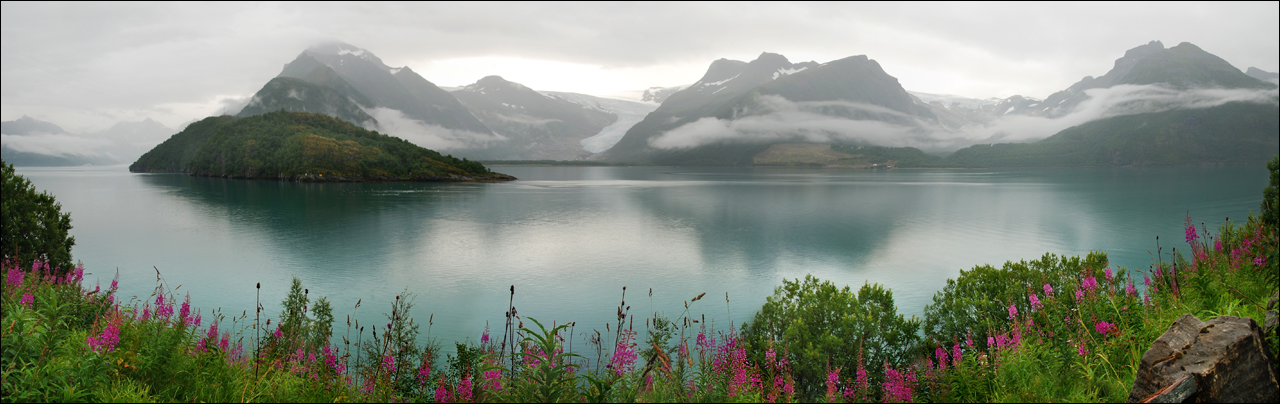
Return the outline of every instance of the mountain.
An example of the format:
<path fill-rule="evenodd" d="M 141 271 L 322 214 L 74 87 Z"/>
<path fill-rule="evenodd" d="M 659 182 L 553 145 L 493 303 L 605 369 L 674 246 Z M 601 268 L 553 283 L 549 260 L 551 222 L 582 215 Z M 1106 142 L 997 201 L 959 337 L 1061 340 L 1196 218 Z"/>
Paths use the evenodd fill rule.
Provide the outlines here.
<path fill-rule="evenodd" d="M 541 93 L 520 84 L 508 81 L 498 76 L 487 76 L 452 93 L 470 112 L 495 133 L 505 138 L 502 142 L 479 149 L 457 151 L 473 158 L 493 160 L 582 160 L 593 153 L 583 149 L 582 141 L 597 134 L 618 120 L 618 115 L 591 103 L 581 103 L 556 95 Z"/>
<path fill-rule="evenodd" d="M 319 113 L 331 116 L 362 127 L 375 128 L 378 121 L 364 111 L 364 107 L 370 107 L 374 105 L 357 92 L 358 98 L 332 87 L 316 84 L 295 77 L 276 77 L 271 80 L 251 98 L 249 102 L 236 116 L 247 117 L 282 110 L 293 112 Z M 326 66 L 320 67 L 324 69 L 330 69 Z"/>
<path fill-rule="evenodd" d="M 1093 121 L 1064 130 L 1046 139 L 1032 143 L 1012 143 L 970 146 L 946 157 L 941 165 L 956 167 L 1030 167 L 1237 164 L 1262 164 L 1273 158 L 1280 146 L 1280 110 L 1274 104 L 1235 102 L 1209 108 L 1181 109 L 1152 113 L 1118 116 Z"/>
<path fill-rule="evenodd" d="M 862 55 L 819 64 L 815 62 L 791 63 L 782 54 L 762 53 L 755 61 L 747 62 L 722 59 L 713 62 L 699 81 L 671 95 L 653 112 L 629 131 L 603 158 L 615 162 L 688 165 L 726 165 L 753 164 L 755 156 L 774 145 L 792 142 L 821 143 L 842 139 L 863 128 L 875 127 L 906 133 L 921 130 L 924 125 L 940 125 L 938 116 L 924 103 L 906 92 L 894 77 L 887 74 L 878 63 Z"/>
<path fill-rule="evenodd" d="M 84 137 L 71 135 L 55 124 L 24 116 L 16 120 L 0 122 L 0 157 L 7 163 L 17 166 L 40 166 L 44 167 L 61 166 L 104 165 L 118 164 L 119 162 L 101 151 L 109 143 L 102 139 Z"/>
<path fill-rule="evenodd" d="M 393 109 L 401 112 L 407 118 L 448 129 L 466 131 L 481 134 L 492 134 L 490 130 L 467 110 L 455 97 L 420 76 L 407 67 L 391 68 L 371 52 L 348 44 L 336 42 L 310 48 L 303 52 L 310 58 L 300 57 L 286 66 L 281 76 L 291 75 L 305 79 L 304 72 L 315 70 L 315 61 L 328 67 L 360 94 L 364 96 L 377 107 Z M 340 92 L 347 90 L 329 85 Z M 323 85 L 327 83 L 312 83 Z"/>
<path fill-rule="evenodd" d="M 600 153 L 611 148 L 625 135 L 626 131 L 658 107 L 656 103 L 644 102 L 639 102 L 574 93 L 560 92 L 542 92 L 548 95 L 557 97 L 591 108 L 614 114 L 618 117 L 613 123 L 601 129 L 594 135 L 580 141 L 582 149 L 592 153 Z M 592 155 L 593 160 L 598 155 Z"/>
<path fill-rule="evenodd" d="M 142 154 L 165 140 L 177 131 L 149 118 L 142 121 L 130 122 L 119 122 L 107 129 L 92 135 L 97 138 L 108 140 L 112 143 L 105 148 L 105 152 L 119 162 L 126 162 L 135 160 Z"/>
<path fill-rule="evenodd" d="M 1267 72 L 1255 67 L 1249 67 L 1245 73 L 1248 76 L 1270 83 L 1280 85 L 1280 74 L 1273 72 Z"/>
<path fill-rule="evenodd" d="M 660 104 L 671 95 L 685 88 L 689 87 L 687 84 L 682 86 L 668 87 L 651 87 L 643 91 L 641 102 L 651 102 L 656 104 Z"/>
<path fill-rule="evenodd" d="M 14 135 L 21 136 L 37 134 L 66 134 L 67 132 L 55 124 L 48 122 L 37 120 L 25 115 L 16 120 L 0 122 L 0 133 L 7 135 Z"/>
<path fill-rule="evenodd" d="M 1149 85 L 1156 84 L 1183 90 L 1194 88 L 1261 89 L 1276 88 L 1276 86 L 1248 76 L 1224 60 L 1190 43 L 1184 42 L 1167 50 L 1160 41 L 1152 41 L 1147 44 L 1128 50 L 1123 57 L 1116 60 L 1113 68 L 1104 75 L 1096 78 L 1088 76 L 1064 90 L 1051 95 L 1038 105 L 1030 105 L 1025 109 L 1013 111 L 1016 113 L 1054 118 L 1069 114 L 1081 103 L 1090 98 L 1084 91 L 1091 89 L 1108 88 L 1120 85 Z"/>
<path fill-rule="evenodd" d="M 512 180 L 516 178 L 490 171 L 478 162 L 447 156 L 415 145 L 402 139 L 367 130 L 325 114 L 277 111 L 249 117 L 213 116 L 192 124 L 142 156 L 128 168 L 133 172 L 181 172 L 193 175 L 238 178 L 281 179 L 300 181 L 473 181 Z"/>

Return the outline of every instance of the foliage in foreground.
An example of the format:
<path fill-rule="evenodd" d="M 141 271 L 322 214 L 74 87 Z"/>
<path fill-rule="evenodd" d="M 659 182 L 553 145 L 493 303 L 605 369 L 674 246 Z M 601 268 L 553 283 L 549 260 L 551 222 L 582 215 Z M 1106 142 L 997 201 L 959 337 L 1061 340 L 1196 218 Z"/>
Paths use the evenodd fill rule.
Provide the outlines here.
<path fill-rule="evenodd" d="M 1082 258 L 1046 255 L 1037 261 L 978 266 L 950 281 L 926 309 L 923 321 L 898 314 L 890 291 L 878 285 L 864 285 L 857 293 L 811 277 L 784 282 L 743 331 L 717 332 L 689 312 L 705 294 L 685 300 L 685 311 L 674 317 L 654 312 L 638 330 L 624 294 L 615 326 L 586 340 L 592 359 L 573 351 L 574 323 L 548 326 L 509 307 L 501 337 L 492 337 L 487 328 L 477 344 L 456 344 L 451 355 L 433 341 L 422 343 L 412 314 L 413 296 L 407 290 L 393 299 L 385 326 L 351 324 L 337 344 L 332 309 L 324 297 L 314 300 L 296 279 L 278 317 L 261 322 L 191 311 L 189 296 L 182 300 L 159 278 L 155 293 L 144 301 L 116 301 L 117 279 L 106 288 L 84 285 L 84 266 L 61 271 L 43 262 L 27 263 L 6 255 L 0 262 L 5 277 L 0 302 L 0 401 L 171 401 L 658 402 L 869 402 L 926 402 L 1125 401 L 1143 352 L 1178 317 L 1187 312 L 1204 319 L 1226 314 L 1263 320 L 1266 301 L 1278 291 L 1277 229 L 1251 217 L 1242 227 L 1228 222 L 1213 233 L 1187 216 L 1185 253 L 1157 251 L 1157 262 L 1145 271 L 1111 267 L 1101 251 Z M 1265 330 L 1272 352 L 1280 350 L 1274 329 Z"/>
<path fill-rule="evenodd" d="M 4 250 L 0 254 L 26 265 L 36 262 L 44 262 L 63 272 L 73 267 L 70 252 L 75 243 L 74 237 L 67 234 L 72 227 L 69 213 L 61 212 L 61 206 L 54 197 L 46 192 L 37 192 L 29 180 L 15 173 L 14 167 L 0 160 L 0 245 Z"/>

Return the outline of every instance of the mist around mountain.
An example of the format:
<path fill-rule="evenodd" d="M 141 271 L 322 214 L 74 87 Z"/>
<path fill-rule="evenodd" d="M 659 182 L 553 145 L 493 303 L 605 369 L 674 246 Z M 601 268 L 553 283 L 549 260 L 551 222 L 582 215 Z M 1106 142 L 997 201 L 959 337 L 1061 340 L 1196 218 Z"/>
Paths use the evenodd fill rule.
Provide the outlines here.
<path fill-rule="evenodd" d="M 826 63 L 791 66 L 782 55 L 765 54 L 750 63 L 722 59 L 712 63 L 702 80 L 670 96 L 660 107 L 631 129 L 617 145 L 602 155 L 603 160 L 619 163 L 695 165 L 818 164 L 861 166 L 861 160 L 835 146 L 913 148 L 941 155 L 984 144 L 994 166 L 1004 166 L 1015 157 L 994 157 L 992 149 L 1018 154 L 1027 149 L 1016 147 L 991 149 L 991 144 L 1041 142 L 1072 127 L 1074 137 L 1107 139 L 1107 151 L 1121 154 L 1107 164 L 1230 164 L 1229 153 L 1203 153 L 1206 141 L 1256 145 L 1258 139 L 1277 138 L 1275 127 L 1257 121 L 1255 107 L 1227 104 L 1253 104 L 1274 112 L 1279 104 L 1275 85 L 1243 73 L 1225 61 L 1187 42 L 1167 49 L 1157 40 L 1127 51 L 1105 75 L 1085 79 L 1043 100 L 1021 96 L 981 100 L 958 96 L 907 92 L 873 60 L 860 55 Z M 1200 150 L 1182 152 L 1157 148 L 1138 157 L 1128 147 L 1147 141 Z M 1094 145 L 1057 141 L 1056 151 L 1080 154 L 1101 153 Z M 1123 129 L 1127 116 L 1137 116 L 1147 125 L 1143 131 Z M 1068 165 L 1104 162 L 1102 158 L 1070 159 Z M 980 159 L 965 157 L 954 164 L 981 166 Z M 1251 154 L 1239 154 L 1234 163 L 1254 162 Z M 928 160 L 927 165 L 950 165 L 947 159 Z M 1170 136 L 1191 136 L 1195 141 L 1172 141 Z M 1178 117 L 1205 124 L 1174 124 Z M 776 75 L 760 76 L 768 68 L 778 69 Z M 805 144 L 833 145 L 829 147 L 800 147 Z M 1249 125 L 1235 125 L 1230 122 L 1255 122 Z"/>
<path fill-rule="evenodd" d="M 479 149 L 470 150 L 462 149 L 455 152 L 477 159 L 496 160 L 583 160 L 593 153 L 585 150 L 581 142 L 585 139 L 595 136 L 618 120 L 618 115 L 596 104 L 577 102 L 560 96 L 538 92 L 520 84 L 508 81 L 498 76 L 488 76 L 451 93 L 475 116 L 503 140 Z"/>
<path fill-rule="evenodd" d="M 158 122 L 150 119 L 134 122 L 119 122 L 107 129 L 98 132 L 78 134 L 69 133 L 55 124 L 24 116 L 16 120 L 0 122 L 0 153 L 5 161 L 16 166 L 58 166 L 113 165 L 130 161 L 161 142 L 175 131 Z"/>

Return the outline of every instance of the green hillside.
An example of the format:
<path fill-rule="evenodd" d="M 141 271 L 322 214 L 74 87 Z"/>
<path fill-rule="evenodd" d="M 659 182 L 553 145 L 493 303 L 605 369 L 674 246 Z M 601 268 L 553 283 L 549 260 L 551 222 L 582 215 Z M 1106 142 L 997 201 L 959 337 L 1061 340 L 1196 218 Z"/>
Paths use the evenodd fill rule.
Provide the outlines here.
<path fill-rule="evenodd" d="M 1280 147 L 1280 120 L 1277 106 L 1251 103 L 1231 103 L 1215 107 L 1121 116 L 1094 121 L 1064 130 L 1055 135 L 1035 143 L 979 145 L 959 150 L 945 159 L 942 165 L 960 167 L 1048 167 L 1071 166 L 1237 164 L 1263 163 L 1269 160 Z"/>
<path fill-rule="evenodd" d="M 131 172 L 181 172 L 201 176 L 298 180 L 303 181 L 466 181 L 511 180 L 516 178 L 490 171 L 478 162 L 446 156 L 395 137 L 363 129 L 332 117 L 320 114 L 277 111 L 261 115 L 241 118 L 225 116 L 207 118 L 191 125 L 144 155 L 129 167 Z"/>

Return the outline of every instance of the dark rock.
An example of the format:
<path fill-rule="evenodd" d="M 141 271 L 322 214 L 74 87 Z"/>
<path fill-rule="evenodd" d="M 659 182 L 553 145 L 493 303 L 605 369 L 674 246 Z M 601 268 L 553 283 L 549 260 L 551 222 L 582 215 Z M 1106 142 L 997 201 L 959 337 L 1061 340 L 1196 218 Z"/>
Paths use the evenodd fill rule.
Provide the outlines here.
<path fill-rule="evenodd" d="M 1175 322 L 1151 347 L 1143 356 L 1129 398 L 1129 402 L 1274 402 L 1280 399 L 1280 385 L 1271 365 L 1273 359 L 1262 336 L 1262 330 L 1253 319 L 1230 316 L 1222 316 L 1206 321 L 1201 321 L 1191 314 L 1186 314 Z"/>

